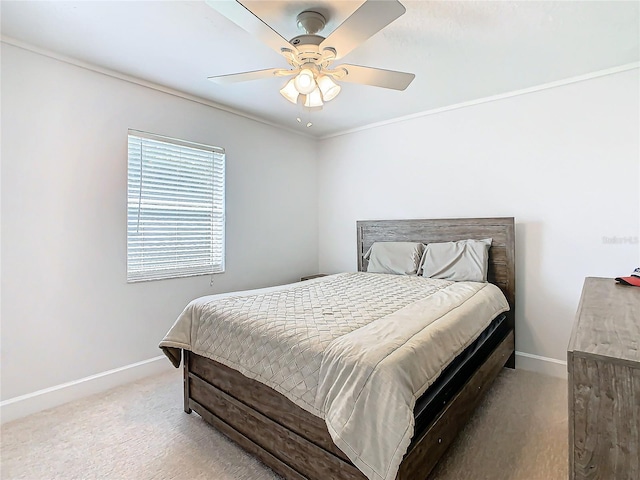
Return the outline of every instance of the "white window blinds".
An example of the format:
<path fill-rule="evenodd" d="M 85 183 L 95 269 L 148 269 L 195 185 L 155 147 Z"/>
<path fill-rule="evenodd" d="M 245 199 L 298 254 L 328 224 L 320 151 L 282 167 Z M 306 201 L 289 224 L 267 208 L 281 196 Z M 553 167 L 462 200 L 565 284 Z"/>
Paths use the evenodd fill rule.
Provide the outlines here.
<path fill-rule="evenodd" d="M 128 199 L 127 222 L 127 281 L 131 282 L 216 273 L 224 272 L 225 204 L 225 154 L 223 149 L 129 130 L 128 141 Z"/>

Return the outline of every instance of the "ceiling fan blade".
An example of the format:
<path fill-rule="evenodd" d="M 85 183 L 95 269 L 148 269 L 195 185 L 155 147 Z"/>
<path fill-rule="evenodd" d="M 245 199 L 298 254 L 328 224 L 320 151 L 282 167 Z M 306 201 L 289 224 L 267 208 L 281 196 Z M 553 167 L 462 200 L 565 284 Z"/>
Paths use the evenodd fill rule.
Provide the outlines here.
<path fill-rule="evenodd" d="M 335 49 L 337 53 L 336 58 L 338 59 L 343 57 L 366 40 L 405 13 L 406 9 L 399 1 L 395 0 L 380 1 L 372 0 L 366 1 L 349 17 L 320 44 L 320 50 L 329 47 Z"/>
<path fill-rule="evenodd" d="M 337 71 L 343 69 L 347 72 L 344 76 L 340 75 L 335 75 L 336 80 L 346 82 L 362 84 L 380 87 L 397 90 L 405 90 L 415 77 L 415 74 L 354 65 L 343 64 L 336 67 Z"/>
<path fill-rule="evenodd" d="M 297 70 L 289 70 L 278 68 L 271 69 L 268 69 L 232 74 L 208 77 L 209 80 L 220 84 L 227 84 L 261 79 L 275 77 L 280 77 L 294 74 Z"/>
<path fill-rule="evenodd" d="M 209 6 L 223 15 L 240 27 L 258 38 L 268 46 L 280 54 L 285 49 L 296 51 L 296 48 L 246 7 L 236 0 L 204 0 Z"/>

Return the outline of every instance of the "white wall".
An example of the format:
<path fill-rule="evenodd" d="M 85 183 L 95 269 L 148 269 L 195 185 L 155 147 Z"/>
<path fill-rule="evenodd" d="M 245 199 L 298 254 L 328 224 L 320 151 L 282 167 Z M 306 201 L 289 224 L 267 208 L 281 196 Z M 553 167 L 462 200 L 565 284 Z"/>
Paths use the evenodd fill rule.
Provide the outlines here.
<path fill-rule="evenodd" d="M 200 295 L 288 282 L 315 271 L 331 272 L 356 269 L 355 221 L 359 219 L 485 216 L 515 216 L 517 221 L 518 351 L 562 360 L 584 276 L 628 274 L 640 261 L 637 244 L 605 244 L 602 237 L 638 236 L 640 205 L 638 70 L 632 71 L 336 137 L 318 142 L 181 98 L 2 44 L 1 249 L 1 364 L 2 399 L 9 399 L 159 356 L 157 344 L 188 300 Z M 213 277 L 198 277 L 134 284 L 125 283 L 126 223 L 126 137 L 128 127 L 227 148 L 227 272 Z"/>
<path fill-rule="evenodd" d="M 319 270 L 329 272 L 357 269 L 355 220 L 376 219 L 515 216 L 516 222 L 517 288 L 517 351 L 566 361 L 566 349 L 584 277 L 628 275 L 640 262 L 637 245 L 629 243 L 606 244 L 602 237 L 637 237 L 639 230 L 639 88 L 638 69 L 622 73 L 432 115 L 323 140 L 319 145 Z"/>
<path fill-rule="evenodd" d="M 15 47 L 2 44 L 2 169 L 1 173 L 2 285 L 2 400 L 12 398 L 161 355 L 157 345 L 188 301 L 200 295 L 288 282 L 317 271 L 317 199 L 315 141 L 198 103 L 71 65 Z M 227 154 L 227 196 L 226 273 L 214 276 L 211 288 L 209 276 L 130 284 L 126 283 L 127 128 L 225 147 Z"/>

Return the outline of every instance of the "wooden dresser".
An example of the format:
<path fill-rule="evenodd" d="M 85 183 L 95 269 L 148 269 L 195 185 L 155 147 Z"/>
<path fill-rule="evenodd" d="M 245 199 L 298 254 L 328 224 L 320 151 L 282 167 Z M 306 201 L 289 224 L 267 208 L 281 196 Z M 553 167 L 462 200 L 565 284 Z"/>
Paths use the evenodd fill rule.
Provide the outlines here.
<path fill-rule="evenodd" d="M 586 278 L 568 349 L 569 447 L 569 480 L 640 480 L 640 288 L 617 285 L 613 278 Z"/>

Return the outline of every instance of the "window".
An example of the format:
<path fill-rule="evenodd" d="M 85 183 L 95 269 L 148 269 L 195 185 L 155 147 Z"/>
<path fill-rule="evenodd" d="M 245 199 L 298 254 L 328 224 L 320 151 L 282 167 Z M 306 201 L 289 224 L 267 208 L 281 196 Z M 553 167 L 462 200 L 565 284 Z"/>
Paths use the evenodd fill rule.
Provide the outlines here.
<path fill-rule="evenodd" d="M 154 135 L 129 129 L 128 142 L 128 197 L 127 220 L 127 282 L 133 282 L 217 273 L 224 272 L 225 182 L 225 154 L 223 149 Z"/>

